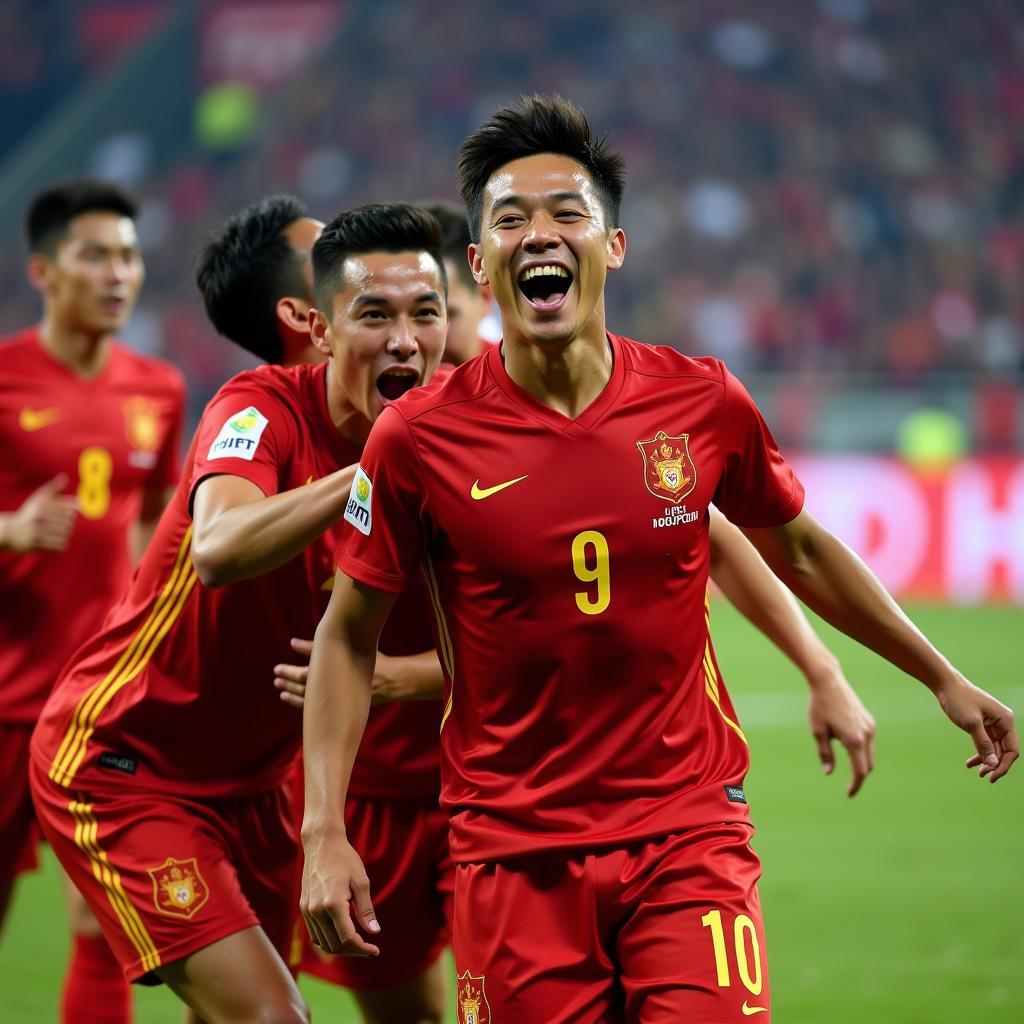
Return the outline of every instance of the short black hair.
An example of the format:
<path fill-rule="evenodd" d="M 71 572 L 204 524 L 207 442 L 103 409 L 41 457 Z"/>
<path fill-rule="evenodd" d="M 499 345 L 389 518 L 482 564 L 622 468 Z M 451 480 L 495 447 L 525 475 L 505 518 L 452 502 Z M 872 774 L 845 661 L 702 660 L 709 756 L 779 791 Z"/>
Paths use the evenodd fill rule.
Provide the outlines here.
<path fill-rule="evenodd" d="M 53 257 L 60 242 L 66 234 L 71 221 L 82 214 L 97 212 L 108 212 L 135 220 L 138 214 L 138 204 L 116 185 L 96 179 L 81 178 L 66 181 L 50 187 L 37 194 L 30 203 L 26 217 L 25 230 L 30 251 Z"/>
<path fill-rule="evenodd" d="M 484 191 L 488 181 L 496 170 L 514 160 L 542 153 L 560 154 L 573 158 L 585 167 L 597 188 L 609 228 L 618 226 L 621 202 L 625 186 L 625 164 L 621 155 L 610 147 L 607 137 L 595 138 L 583 109 L 559 95 L 533 95 L 496 111 L 486 123 L 468 136 L 460 148 L 458 164 L 459 188 L 468 212 L 469 229 L 474 242 L 479 242 Z"/>
<path fill-rule="evenodd" d="M 477 285 L 466 253 L 471 241 L 467 216 L 464 208 L 457 204 L 446 200 L 427 200 L 417 204 L 436 217 L 442 227 L 442 244 L 441 249 L 444 259 L 451 261 L 458 271 L 458 275 L 467 286 L 474 289 Z"/>
<path fill-rule="evenodd" d="M 275 306 L 280 298 L 291 295 L 312 301 L 308 281 L 303 272 L 305 257 L 291 246 L 284 233 L 289 226 L 306 215 L 305 205 L 291 195 L 274 195 L 249 206 L 227 220 L 220 232 L 203 247 L 197 258 L 196 280 L 210 321 L 219 333 L 269 363 L 279 363 L 284 355 Z"/>
<path fill-rule="evenodd" d="M 324 229 L 312 250 L 313 275 L 317 306 L 326 312 L 330 312 L 333 296 L 341 289 L 344 261 L 351 256 L 374 252 L 398 253 L 421 250 L 433 257 L 438 267 L 443 289 L 447 292 L 447 277 L 443 262 L 441 225 L 436 217 L 419 206 L 405 203 L 378 203 L 365 205 L 339 214 Z"/>

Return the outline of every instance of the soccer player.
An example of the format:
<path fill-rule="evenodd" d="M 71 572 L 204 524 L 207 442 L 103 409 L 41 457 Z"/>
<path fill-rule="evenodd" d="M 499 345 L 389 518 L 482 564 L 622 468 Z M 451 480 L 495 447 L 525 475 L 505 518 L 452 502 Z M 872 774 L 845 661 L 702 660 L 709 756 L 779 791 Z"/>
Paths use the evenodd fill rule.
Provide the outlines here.
<path fill-rule="evenodd" d="M 28 277 L 43 299 L 42 322 L 0 343 L 0 604 L 0 773 L 5 781 L 0 802 L 0 926 L 18 873 L 36 866 L 37 828 L 28 785 L 28 747 L 31 730 L 66 659 L 94 632 L 128 580 L 177 478 L 185 391 L 180 373 L 166 362 L 135 353 L 113 339 L 133 310 L 145 273 L 135 228 L 136 204 L 118 188 L 101 181 L 74 179 L 37 194 L 27 211 Z M 67 887 L 74 943 L 61 1007 L 64 1021 L 128 1021 L 130 992 L 82 898 Z"/>
<path fill-rule="evenodd" d="M 439 225 L 415 206 L 363 207 L 330 224 L 316 243 L 334 268 L 319 291 L 314 339 L 330 360 L 317 366 L 264 367 L 238 375 L 221 388 L 204 411 L 179 485 L 129 589 L 96 635 L 68 665 L 44 709 L 30 749 L 33 792 L 47 839 L 87 899 L 130 981 L 164 981 L 199 1017 L 207 1021 L 304 1020 L 308 1013 L 284 961 L 293 922 L 298 860 L 287 779 L 299 745 L 301 723 L 266 684 L 294 636 L 309 635 L 332 577 L 330 528 L 345 509 L 355 462 L 372 423 L 386 403 L 429 377 L 440 360 L 445 324 Z M 280 287 L 266 294 L 226 286 L 236 233 L 251 226 L 244 214 L 203 254 L 198 277 L 215 323 L 232 330 L 244 322 L 239 300 L 271 302 L 282 331 L 292 330 L 303 316 Z M 290 223 L 261 226 L 272 242 L 283 233 L 295 255 L 285 252 L 297 274 L 322 225 L 302 216 Z M 265 359 L 272 338 L 257 331 L 237 338 Z"/>
<path fill-rule="evenodd" d="M 1006 774 L 1020 749 L 1011 711 L 958 673 L 914 627 L 862 563 L 803 510 L 803 492 L 746 391 L 718 360 L 692 358 L 607 333 L 603 299 L 606 275 L 623 264 L 627 240 L 618 225 L 624 166 L 570 102 L 537 96 L 499 111 L 461 147 L 460 182 L 475 240 L 471 256 L 477 281 L 490 283 L 502 315 L 503 346 L 456 370 L 447 382 L 386 409 L 373 428 L 353 484 L 360 514 L 348 510 L 331 602 L 316 635 L 306 697 L 303 913 L 315 942 L 324 950 L 376 956 L 378 924 L 365 869 L 343 826 L 342 802 L 366 713 L 377 636 L 398 591 L 420 570 L 431 593 L 447 694 L 442 730 L 442 803 L 449 812 L 456 876 L 454 940 L 460 1021 L 719 1022 L 754 1015 L 770 1020 L 770 998 L 746 796 L 747 746 L 711 647 L 707 606 L 708 506 L 712 501 L 749 536 L 782 580 L 824 617 L 928 685 L 952 722 L 970 733 L 976 752 L 968 761 L 993 781 Z"/>
<path fill-rule="evenodd" d="M 444 361 L 457 366 L 485 351 L 491 344 L 480 335 L 479 328 L 491 305 L 491 293 L 488 285 L 479 283 L 474 279 L 466 254 L 471 241 L 465 211 L 453 203 L 437 200 L 420 204 L 438 219 L 443 229 L 443 253 L 449 285 L 448 304 L 449 325 L 444 354 Z"/>

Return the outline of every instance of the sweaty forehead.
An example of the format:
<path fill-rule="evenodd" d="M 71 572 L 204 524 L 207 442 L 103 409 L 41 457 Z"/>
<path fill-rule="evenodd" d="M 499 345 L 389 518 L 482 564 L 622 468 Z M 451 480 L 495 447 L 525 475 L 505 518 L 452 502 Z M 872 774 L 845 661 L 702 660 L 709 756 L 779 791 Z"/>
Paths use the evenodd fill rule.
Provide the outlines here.
<path fill-rule="evenodd" d="M 373 295 L 398 300 L 405 298 L 413 298 L 430 291 L 442 292 L 441 276 L 437 262 L 429 253 L 420 251 L 397 253 L 378 252 L 348 256 L 344 262 L 342 280 L 345 299 L 350 302 L 366 295 Z"/>
<path fill-rule="evenodd" d="M 571 157 L 559 154 L 543 153 L 517 159 L 503 165 L 492 174 L 485 187 L 485 208 L 492 208 L 496 203 L 513 196 L 535 201 L 560 193 L 576 193 L 583 196 L 586 201 L 595 205 L 600 201 L 591 176 L 583 165 Z"/>

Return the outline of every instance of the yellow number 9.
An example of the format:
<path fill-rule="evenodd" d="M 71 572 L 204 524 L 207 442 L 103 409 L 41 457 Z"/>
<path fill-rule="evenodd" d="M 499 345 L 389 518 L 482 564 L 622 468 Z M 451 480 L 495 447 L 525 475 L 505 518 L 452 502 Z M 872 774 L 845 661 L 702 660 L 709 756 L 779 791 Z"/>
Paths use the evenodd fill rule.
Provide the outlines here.
<path fill-rule="evenodd" d="M 96 520 L 102 518 L 110 508 L 110 490 L 109 485 L 112 474 L 112 459 L 110 453 L 104 447 L 90 446 L 81 451 L 78 462 L 79 481 L 77 496 L 80 514 L 87 519 Z"/>
<path fill-rule="evenodd" d="M 576 605 L 582 613 L 589 615 L 602 614 L 610 605 L 610 569 L 609 550 L 606 538 L 600 532 L 589 530 L 580 533 L 574 537 L 572 544 L 573 569 L 579 581 L 586 583 L 596 583 L 596 595 L 583 591 L 575 592 Z M 588 558 L 588 548 L 592 549 L 592 559 Z M 587 564 L 592 560 L 594 566 Z"/>

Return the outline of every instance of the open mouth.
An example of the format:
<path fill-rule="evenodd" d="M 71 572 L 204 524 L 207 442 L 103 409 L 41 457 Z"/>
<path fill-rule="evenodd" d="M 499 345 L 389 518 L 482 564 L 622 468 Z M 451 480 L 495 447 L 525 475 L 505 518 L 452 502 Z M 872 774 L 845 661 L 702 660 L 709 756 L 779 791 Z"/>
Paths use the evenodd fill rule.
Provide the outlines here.
<path fill-rule="evenodd" d="M 394 366 L 386 369 L 379 375 L 376 381 L 376 385 L 378 392 L 385 403 L 395 401 L 417 384 L 420 376 L 413 368 Z"/>
<path fill-rule="evenodd" d="M 520 274 L 518 282 L 519 289 L 531 306 L 538 311 L 549 311 L 557 309 L 561 306 L 573 282 L 572 274 L 565 268 L 559 265 L 548 264 L 528 267 Z"/>

